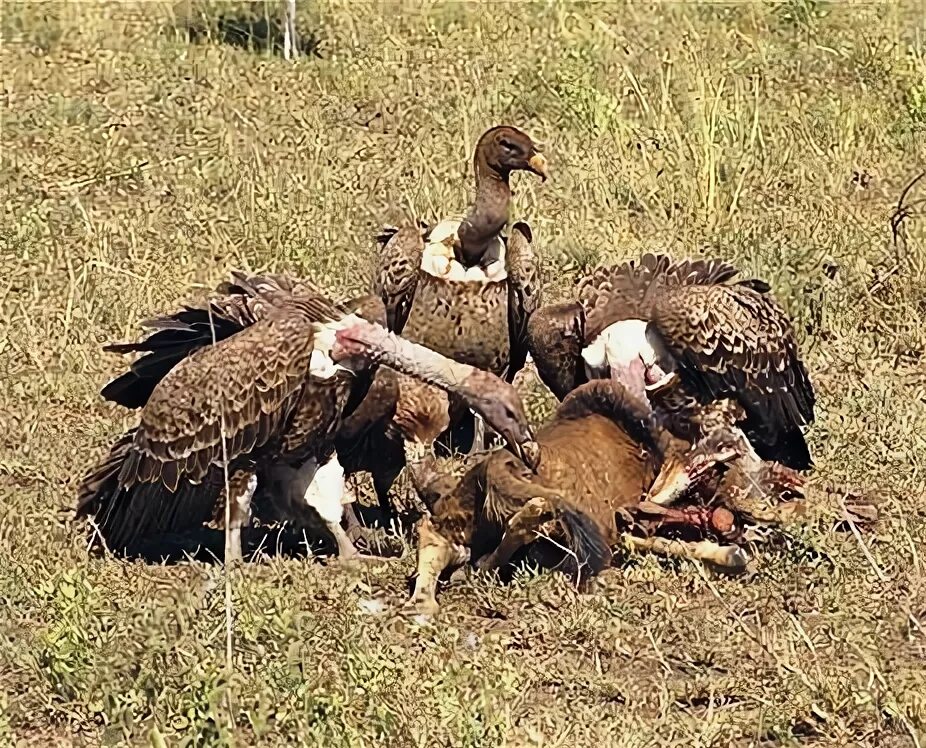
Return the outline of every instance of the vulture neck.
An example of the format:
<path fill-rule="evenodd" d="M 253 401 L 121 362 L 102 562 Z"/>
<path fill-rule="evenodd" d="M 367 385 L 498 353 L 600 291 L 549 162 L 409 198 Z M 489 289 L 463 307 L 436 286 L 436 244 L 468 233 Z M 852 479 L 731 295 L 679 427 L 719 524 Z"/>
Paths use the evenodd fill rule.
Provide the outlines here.
<path fill-rule="evenodd" d="M 474 202 L 462 222 L 458 232 L 460 242 L 457 258 L 464 267 L 472 267 L 480 264 L 490 242 L 497 236 L 508 221 L 509 207 L 511 192 L 507 174 L 503 174 L 489 165 L 486 154 L 480 149 L 474 159 L 476 189 Z"/>
<path fill-rule="evenodd" d="M 447 391 L 462 395 L 467 391 L 466 382 L 475 369 L 470 366 L 457 362 L 430 349 L 397 336 L 378 325 L 359 320 L 346 328 L 337 332 L 336 339 L 344 351 L 346 356 L 359 355 Z"/>

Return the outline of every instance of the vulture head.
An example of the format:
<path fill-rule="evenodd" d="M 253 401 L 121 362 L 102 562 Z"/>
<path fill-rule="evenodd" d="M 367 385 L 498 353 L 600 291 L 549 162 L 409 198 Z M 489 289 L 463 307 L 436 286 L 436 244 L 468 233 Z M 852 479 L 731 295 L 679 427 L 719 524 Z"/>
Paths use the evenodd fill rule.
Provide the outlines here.
<path fill-rule="evenodd" d="M 539 175 L 544 182 L 548 175 L 547 161 L 540 151 L 540 146 L 521 130 L 510 126 L 496 126 L 483 133 L 477 144 L 474 160 L 474 164 L 477 176 L 484 174 L 488 171 L 506 181 L 512 171 L 526 171 Z"/>
<path fill-rule="evenodd" d="M 503 437 L 517 454 L 530 466 L 530 456 L 522 446 L 534 440 L 519 394 L 513 386 L 493 374 L 453 360 L 421 345 L 413 343 L 390 332 L 382 326 L 367 322 L 352 315 L 344 318 L 335 333 L 330 356 L 335 362 L 348 363 L 358 360 L 368 360 L 385 365 L 461 397 L 473 411 L 482 417 L 489 426 Z"/>
<path fill-rule="evenodd" d="M 695 486 L 716 471 L 725 471 L 730 463 L 745 454 L 748 449 L 748 445 L 743 444 L 739 435 L 731 431 L 721 430 L 712 433 L 705 439 L 684 451 L 674 450 L 667 454 L 658 474 L 644 500 L 663 506 L 673 504 Z"/>
<path fill-rule="evenodd" d="M 483 418 L 496 432 L 500 434 L 527 466 L 536 471 L 539 451 L 534 448 L 536 444 L 520 396 L 514 387 L 488 372 L 473 368 L 458 390 L 471 409 Z"/>

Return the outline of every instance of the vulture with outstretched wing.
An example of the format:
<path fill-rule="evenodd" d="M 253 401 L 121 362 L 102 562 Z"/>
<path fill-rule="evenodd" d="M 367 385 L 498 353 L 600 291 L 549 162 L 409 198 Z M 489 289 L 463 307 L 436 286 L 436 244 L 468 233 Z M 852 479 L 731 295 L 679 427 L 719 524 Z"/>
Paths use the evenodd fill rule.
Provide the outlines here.
<path fill-rule="evenodd" d="M 340 526 L 343 473 L 335 455 L 334 440 L 343 416 L 359 400 L 356 388 L 374 360 L 460 396 L 517 447 L 531 437 L 519 396 L 508 383 L 390 334 L 374 321 L 384 319 L 383 304 L 373 297 L 335 306 L 310 283 L 271 276 L 246 277 L 238 274 L 224 296 L 201 309 L 189 307 L 153 323 L 156 332 L 142 343 L 115 345 L 112 350 L 145 352 L 128 372 L 103 388 L 108 399 L 141 409 L 138 426 L 118 439 L 107 458 L 87 475 L 80 488 L 77 513 L 93 518 L 93 543 L 128 556 L 151 535 L 174 533 L 213 522 L 231 531 L 233 555 L 240 556 L 240 530 L 249 523 L 252 500 L 260 479 L 280 486 L 284 514 L 309 505 L 320 515 L 345 553 L 354 551 Z"/>
<path fill-rule="evenodd" d="M 541 378 L 559 399 L 583 382 L 593 378 L 616 377 L 631 391 L 646 396 L 674 432 L 693 443 L 724 426 L 741 429 L 758 458 L 777 461 L 792 469 L 805 470 L 813 466 L 802 428 L 813 421 L 815 396 L 788 316 L 770 296 L 767 284 L 757 280 L 733 281 L 738 269 L 720 260 L 672 260 L 666 255 L 645 254 L 640 261 L 599 268 L 578 283 L 576 301 L 544 307 L 532 316 L 528 329 L 530 351 Z"/>

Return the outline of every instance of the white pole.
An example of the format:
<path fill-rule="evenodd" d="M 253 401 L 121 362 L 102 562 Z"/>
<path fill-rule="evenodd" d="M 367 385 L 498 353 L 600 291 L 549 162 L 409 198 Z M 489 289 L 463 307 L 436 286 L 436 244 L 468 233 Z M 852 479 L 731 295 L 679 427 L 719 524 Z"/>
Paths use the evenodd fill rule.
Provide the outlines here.
<path fill-rule="evenodd" d="M 295 20 L 296 12 L 296 0 L 283 0 L 284 59 L 288 60 L 295 59 L 298 55 L 298 38 L 296 32 Z"/>

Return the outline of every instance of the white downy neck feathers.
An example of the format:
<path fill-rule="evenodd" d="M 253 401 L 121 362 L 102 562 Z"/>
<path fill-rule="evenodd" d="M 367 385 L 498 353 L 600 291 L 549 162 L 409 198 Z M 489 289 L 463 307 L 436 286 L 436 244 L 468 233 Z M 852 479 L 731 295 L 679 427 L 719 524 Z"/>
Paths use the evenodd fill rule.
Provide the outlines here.
<path fill-rule="evenodd" d="M 331 359 L 330 352 L 335 342 L 335 335 L 337 331 L 358 323 L 362 319 L 354 314 L 350 314 L 340 319 L 317 326 L 314 337 L 309 369 L 310 376 L 320 379 L 329 379 L 340 371 L 352 371 L 349 367 L 340 363 L 336 363 Z"/>
<path fill-rule="evenodd" d="M 334 453 L 329 461 L 315 470 L 310 483 L 305 489 L 303 497 L 306 504 L 312 507 L 317 511 L 324 521 L 331 523 L 340 522 L 343 510 L 342 499 L 345 494 L 345 477 L 344 470 Z"/>
<path fill-rule="evenodd" d="M 606 376 L 610 368 L 626 366 L 638 357 L 642 357 L 645 363 L 655 363 L 656 354 L 646 335 L 647 322 L 633 319 L 616 322 L 604 329 L 582 352 L 582 356 L 585 361 L 587 371 L 590 376 Z"/>
<path fill-rule="evenodd" d="M 458 232 L 462 219 L 445 219 L 436 225 L 430 233 L 422 255 L 421 269 L 432 276 L 451 281 L 480 282 L 484 283 L 502 281 L 507 278 L 505 263 L 505 245 L 500 237 L 495 237 L 489 246 L 486 257 L 490 260 L 486 268 L 479 267 L 465 268 L 455 257 L 453 248 L 455 243 L 459 243 Z"/>

